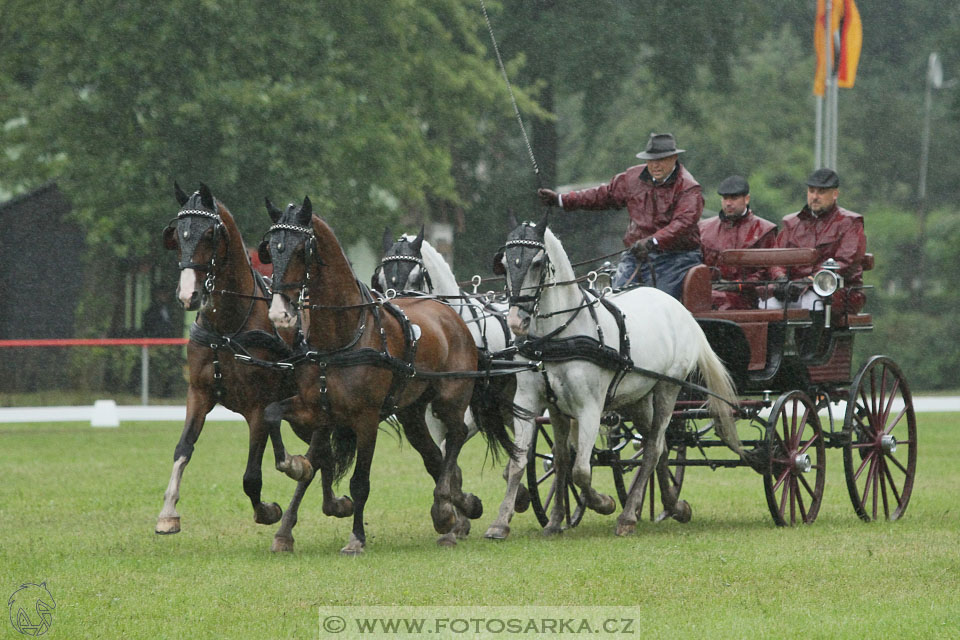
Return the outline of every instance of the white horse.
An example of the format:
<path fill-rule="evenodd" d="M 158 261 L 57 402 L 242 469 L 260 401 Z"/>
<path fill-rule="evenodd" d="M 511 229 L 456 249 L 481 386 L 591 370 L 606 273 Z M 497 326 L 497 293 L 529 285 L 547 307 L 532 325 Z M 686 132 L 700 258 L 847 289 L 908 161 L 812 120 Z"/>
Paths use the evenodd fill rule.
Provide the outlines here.
<path fill-rule="evenodd" d="M 550 362 L 546 355 L 543 360 L 547 381 L 519 378 L 515 404 L 535 413 L 549 401 L 554 433 L 554 463 L 557 487 L 564 487 L 571 471 L 569 449 L 576 451 L 571 480 L 581 489 L 586 506 L 602 514 L 612 514 L 617 505 L 612 497 L 597 492 L 591 485 L 590 453 L 599 433 L 602 412 L 614 409 L 636 425 L 645 442 L 639 474 L 616 525 L 617 536 L 634 532 L 643 491 L 655 467 L 661 475 L 666 473 L 665 465 L 657 466 L 665 449 L 665 434 L 681 385 L 629 370 L 617 384 L 615 370 L 581 358 Z M 595 296 L 576 285 L 573 268 L 558 238 L 546 227 L 546 217 L 540 224 L 524 223 L 511 232 L 503 251 L 496 257 L 495 270 L 506 274 L 510 306 L 508 320 L 512 331 L 537 345 L 537 338 L 548 338 L 538 345 L 547 354 L 550 344 L 572 337 L 602 338 L 615 355 L 621 347 L 617 318 Z M 708 407 L 717 418 L 716 431 L 729 448 L 743 456 L 731 409 L 736 400 L 733 382 L 694 318 L 676 299 L 654 288 L 641 287 L 608 296 L 624 316 L 632 365 L 681 382 L 698 368 L 707 389 L 720 397 L 710 396 Z M 523 471 L 534 428 L 531 422 L 518 418 L 516 428 L 517 461 L 510 461 L 507 472 L 508 489 L 497 519 L 487 531 L 487 537 L 506 537 L 513 499 L 511 493 Z M 664 516 L 686 521 L 690 516 L 689 504 L 679 499 L 669 482 L 660 482 Z M 556 499 L 544 534 L 559 533 L 565 516 L 563 500 Z"/>

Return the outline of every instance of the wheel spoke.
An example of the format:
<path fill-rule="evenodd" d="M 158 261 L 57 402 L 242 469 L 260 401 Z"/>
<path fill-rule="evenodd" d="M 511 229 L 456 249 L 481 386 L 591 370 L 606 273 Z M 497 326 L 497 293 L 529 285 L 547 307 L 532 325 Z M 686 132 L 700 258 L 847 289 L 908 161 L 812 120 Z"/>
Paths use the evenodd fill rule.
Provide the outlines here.
<path fill-rule="evenodd" d="M 879 486 L 882 499 L 885 518 L 889 520 L 890 514 L 889 509 L 885 475 L 886 467 L 883 457 L 878 458 L 880 467 L 878 471 Z"/>
<path fill-rule="evenodd" d="M 795 482 L 796 492 L 796 498 L 801 517 L 803 522 L 806 522 L 807 518 L 807 513 L 803 503 L 803 496 L 799 486 L 799 482 Z M 798 476 L 798 480 L 803 480 L 802 476 Z"/>
<path fill-rule="evenodd" d="M 900 504 L 902 500 L 900 495 L 897 490 L 896 483 L 887 465 L 884 465 L 883 471 L 887 478 L 891 491 L 895 498 L 898 505 Z"/>
<path fill-rule="evenodd" d="M 896 418 L 885 427 L 883 431 L 884 434 L 890 434 L 900 421 L 907 412 L 907 407 L 905 402 L 905 405 Z"/>
<path fill-rule="evenodd" d="M 798 450 L 798 454 L 804 453 L 813 445 L 819 440 L 819 433 L 814 432 L 810 439 L 806 442 L 802 444 L 804 445 Z"/>
<path fill-rule="evenodd" d="M 876 454 L 876 450 L 870 450 L 866 455 L 862 461 L 860 466 L 854 474 L 854 480 L 858 480 L 862 472 L 869 462 L 874 458 Z"/>
<path fill-rule="evenodd" d="M 873 475 L 875 465 L 871 463 L 867 471 L 866 478 L 863 491 L 860 502 L 864 505 L 867 503 L 867 499 Z M 873 452 L 871 452 L 870 461 L 874 460 Z M 865 460 L 864 463 L 865 464 L 869 461 Z M 863 468 L 863 465 L 860 467 Z"/>

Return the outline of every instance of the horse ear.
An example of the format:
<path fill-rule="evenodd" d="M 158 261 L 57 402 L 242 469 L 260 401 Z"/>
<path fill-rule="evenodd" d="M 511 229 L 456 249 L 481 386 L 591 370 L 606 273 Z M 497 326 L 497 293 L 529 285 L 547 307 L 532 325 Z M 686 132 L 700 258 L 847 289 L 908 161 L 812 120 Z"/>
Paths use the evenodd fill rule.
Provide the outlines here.
<path fill-rule="evenodd" d="M 269 251 L 268 240 L 263 240 L 258 246 L 258 258 L 262 264 L 272 264 L 272 258 Z"/>
<path fill-rule="evenodd" d="M 265 205 L 268 213 L 271 219 L 275 223 L 277 223 L 282 215 L 282 211 L 275 207 L 269 198 L 265 198 Z"/>
<path fill-rule="evenodd" d="M 312 204 L 308 196 L 305 196 L 299 212 L 297 216 L 297 222 L 302 226 L 309 226 L 313 213 L 312 208 Z"/>
<path fill-rule="evenodd" d="M 214 198 L 207 184 L 201 183 L 199 192 L 201 197 L 201 202 L 204 207 L 212 211 L 216 212 L 216 207 Z"/>
<path fill-rule="evenodd" d="M 163 232 L 163 245 L 166 250 L 176 250 L 178 247 L 176 232 L 176 228 L 172 225 L 166 227 Z"/>
<path fill-rule="evenodd" d="M 504 262 L 504 252 L 500 250 L 495 256 L 493 260 L 492 266 L 492 270 L 495 275 L 500 276 L 504 276 L 506 272 Z"/>
<path fill-rule="evenodd" d="M 175 181 L 174 185 L 175 189 L 175 197 L 180 206 L 184 206 L 189 199 L 189 197 L 180 187 L 176 181 Z"/>
<path fill-rule="evenodd" d="M 539 238 L 544 238 L 544 232 L 547 226 L 549 215 L 549 210 L 544 215 L 541 221 L 536 225 L 535 230 Z"/>
<path fill-rule="evenodd" d="M 411 244 L 413 249 L 419 253 L 421 249 L 424 238 L 424 225 L 422 225 L 419 233 L 415 239 Z"/>
<path fill-rule="evenodd" d="M 385 226 L 384 231 L 382 238 L 382 252 L 385 256 L 393 246 L 392 234 L 389 226 Z"/>

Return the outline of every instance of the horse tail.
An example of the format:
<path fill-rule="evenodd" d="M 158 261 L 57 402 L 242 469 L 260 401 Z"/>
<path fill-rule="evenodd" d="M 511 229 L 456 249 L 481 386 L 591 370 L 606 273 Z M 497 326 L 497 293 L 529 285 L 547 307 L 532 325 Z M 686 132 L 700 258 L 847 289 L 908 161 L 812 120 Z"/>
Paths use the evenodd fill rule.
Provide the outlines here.
<path fill-rule="evenodd" d="M 736 430 L 733 411 L 738 402 L 736 392 L 732 378 L 723 363 L 713 350 L 702 330 L 699 333 L 701 346 L 697 362 L 700 373 L 707 389 L 715 395 L 708 395 L 708 406 L 710 411 L 717 419 L 718 423 L 715 430 L 723 442 L 738 455 L 742 455 L 742 446 Z"/>
<path fill-rule="evenodd" d="M 356 452 L 356 434 L 351 428 L 343 426 L 336 426 L 330 434 L 330 440 L 333 463 L 333 476 L 332 483 L 337 484 L 346 474 L 352 466 Z"/>
<path fill-rule="evenodd" d="M 500 451 L 506 452 L 510 458 L 516 460 L 519 454 L 511 436 L 506 428 L 505 413 L 515 417 L 525 417 L 528 412 L 513 403 L 506 392 L 511 376 L 503 375 L 496 375 L 476 380 L 470 405 L 478 429 L 483 435 L 487 443 L 489 452 L 495 462 L 499 461 Z"/>

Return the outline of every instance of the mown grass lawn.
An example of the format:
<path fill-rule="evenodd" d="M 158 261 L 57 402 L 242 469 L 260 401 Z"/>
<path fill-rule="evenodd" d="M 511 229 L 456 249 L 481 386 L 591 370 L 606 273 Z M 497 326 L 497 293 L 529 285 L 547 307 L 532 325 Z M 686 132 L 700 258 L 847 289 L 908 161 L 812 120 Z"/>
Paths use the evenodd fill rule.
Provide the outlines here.
<path fill-rule="evenodd" d="M 919 414 L 919 474 L 908 511 L 900 522 L 863 523 L 855 517 L 845 489 L 840 451 L 828 452 L 829 473 L 823 508 L 814 525 L 788 529 L 774 527 L 765 504 L 761 478 L 748 470 L 688 469 L 682 492 L 694 509 L 690 524 L 640 522 L 636 536 L 615 538 L 614 517 L 587 513 L 580 527 L 546 540 L 531 512 L 515 516 L 509 540 L 494 543 L 481 537 L 497 510 L 504 488 L 500 470 L 484 463 L 483 443 L 471 441 L 463 454 L 464 487 L 484 498 L 485 513 L 469 537 L 452 550 L 437 548 L 429 514 L 433 488 L 413 448 L 385 432 L 379 439 L 367 512 L 368 549 L 360 558 L 339 557 L 351 523 L 321 515 L 318 487 L 312 487 L 301 509 L 294 554 L 274 555 L 269 550 L 275 526 L 257 526 L 241 486 L 247 436 L 241 423 L 207 424 L 184 478 L 180 504 L 183 532 L 170 537 L 153 534 L 181 425 L 170 423 L 128 423 L 117 429 L 94 429 L 84 424 L 0 425 L 0 598 L 11 594 L 23 583 L 45 581 L 57 603 L 50 638 L 318 638 L 318 609 L 350 605 L 617 607 L 638 621 L 634 637 L 788 638 L 960 637 L 960 482 L 958 414 Z M 266 463 L 264 498 L 285 506 L 295 485 L 273 470 Z M 300 453 L 306 448 L 284 427 L 287 448 Z M 0 638 L 20 637 L 8 622 L 0 622 Z M 610 492 L 609 470 L 599 469 L 595 480 Z"/>

